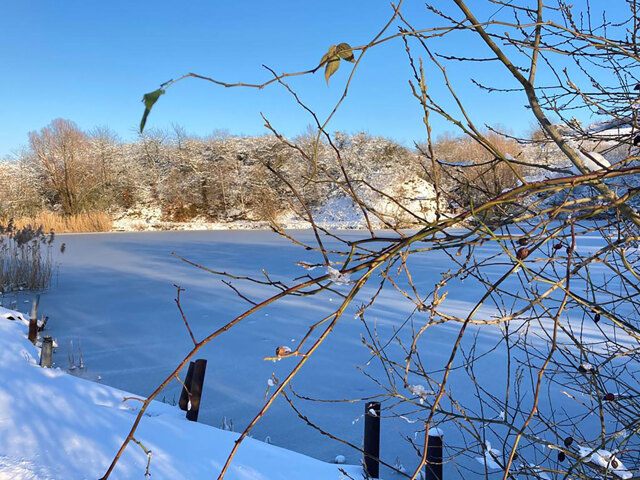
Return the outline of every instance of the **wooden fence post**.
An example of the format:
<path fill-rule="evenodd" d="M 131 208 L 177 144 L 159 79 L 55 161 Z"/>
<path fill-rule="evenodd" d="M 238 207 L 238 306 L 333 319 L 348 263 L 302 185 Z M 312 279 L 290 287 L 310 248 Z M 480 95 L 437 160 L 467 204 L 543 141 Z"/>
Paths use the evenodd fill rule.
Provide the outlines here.
<path fill-rule="evenodd" d="M 443 437 L 442 433 L 439 429 L 435 428 L 429 431 L 427 451 L 427 463 L 425 467 L 426 480 L 443 480 Z"/>
<path fill-rule="evenodd" d="M 188 420 L 197 422 L 204 380 L 206 369 L 207 361 L 203 359 L 200 359 L 195 361 L 190 385 L 188 385 L 190 394 L 190 407 L 187 411 L 186 416 Z"/>
<path fill-rule="evenodd" d="M 38 331 L 37 324 L 38 304 L 39 306 L 40 295 L 38 294 L 34 299 L 32 305 L 29 324 L 29 329 L 28 338 L 35 346 L 37 339 L 37 333 Z"/>
<path fill-rule="evenodd" d="M 52 365 L 53 342 L 51 336 L 45 336 L 43 339 L 40 358 L 40 366 L 45 367 L 51 367 Z"/>
<path fill-rule="evenodd" d="M 380 414 L 381 406 L 380 402 L 366 402 L 365 407 L 364 438 L 364 463 L 365 473 L 372 478 L 379 478 L 380 437 Z"/>

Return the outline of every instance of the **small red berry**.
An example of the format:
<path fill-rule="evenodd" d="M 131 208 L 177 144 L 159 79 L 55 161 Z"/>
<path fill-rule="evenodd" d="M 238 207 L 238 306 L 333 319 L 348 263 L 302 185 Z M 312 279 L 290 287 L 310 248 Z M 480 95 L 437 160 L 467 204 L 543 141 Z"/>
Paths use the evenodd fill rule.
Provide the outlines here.
<path fill-rule="evenodd" d="M 525 247 L 521 247 L 523 248 L 518 249 L 516 253 L 517 258 L 520 260 L 522 260 L 528 257 L 530 253 L 529 249 Z"/>
<path fill-rule="evenodd" d="M 612 393 L 606 393 L 603 398 L 604 398 L 605 401 L 614 401 L 615 399 L 615 395 Z"/>

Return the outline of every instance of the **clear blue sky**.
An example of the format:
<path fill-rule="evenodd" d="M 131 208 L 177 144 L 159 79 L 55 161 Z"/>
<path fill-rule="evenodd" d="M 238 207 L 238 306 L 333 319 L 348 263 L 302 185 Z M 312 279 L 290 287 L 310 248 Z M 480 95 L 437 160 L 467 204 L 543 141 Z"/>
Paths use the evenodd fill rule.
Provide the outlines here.
<path fill-rule="evenodd" d="M 387 0 L 310 2 L 285 0 L 257 1 L 147 1 L 25 0 L 4 3 L 0 20 L 3 42 L 0 72 L 0 156 L 14 152 L 27 142 L 27 132 L 41 128 L 57 117 L 73 120 L 83 129 L 106 125 L 127 141 L 135 138 L 142 111 L 141 96 L 165 81 L 191 71 L 225 80 L 254 82 L 270 78 L 260 64 L 265 63 L 279 72 L 301 70 L 315 65 L 329 45 L 345 41 L 357 46 L 366 43 L 391 14 Z M 201 136 L 222 128 L 233 134 L 260 134 L 265 132 L 259 113 L 263 112 L 286 136 L 301 133 L 311 120 L 279 85 L 263 90 L 225 89 L 191 79 L 177 85 L 161 98 L 148 121 L 147 128 L 167 128 L 174 122 Z M 409 92 L 407 81 L 410 77 L 402 42 L 398 40 L 368 53 L 346 103 L 329 130 L 360 131 L 391 137 L 407 144 L 424 138 L 420 108 Z M 485 97 L 472 86 L 466 67 L 451 65 L 451 72 L 457 86 L 468 100 L 471 113 L 479 123 L 504 124 L 517 132 L 528 129 L 532 122 L 521 107 L 526 102 L 522 95 Z M 325 114 L 340 94 L 348 69 L 343 66 L 327 88 L 321 73 L 291 83 L 314 109 Z M 418 27 L 429 19 L 420 0 L 406 0 L 405 11 Z M 475 75 L 479 79 L 513 86 L 499 66 L 488 66 Z M 444 40 L 440 45 L 449 51 L 484 52 L 480 47 Z M 436 133 L 453 129 L 440 120 L 433 118 Z M 477 13 L 485 19 L 495 8 Z"/>

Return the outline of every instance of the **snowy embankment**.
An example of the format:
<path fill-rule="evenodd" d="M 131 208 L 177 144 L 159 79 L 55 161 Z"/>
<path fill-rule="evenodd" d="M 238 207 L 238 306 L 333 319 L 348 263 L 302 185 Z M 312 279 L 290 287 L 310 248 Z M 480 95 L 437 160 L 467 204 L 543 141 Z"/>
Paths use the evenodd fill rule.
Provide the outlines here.
<path fill-rule="evenodd" d="M 383 175 L 378 175 L 377 184 L 383 195 L 361 186 L 358 196 L 369 208 L 369 221 L 374 228 L 388 228 L 392 226 L 412 227 L 421 225 L 417 218 L 432 222 L 436 217 L 436 193 L 432 184 L 418 177 L 402 181 L 391 181 Z M 276 223 L 281 228 L 294 230 L 309 229 L 313 226 L 301 213 L 288 210 L 281 212 L 273 221 L 241 219 L 213 222 L 201 217 L 196 217 L 187 222 L 168 221 L 161 208 L 157 205 L 149 204 L 130 209 L 114 216 L 113 230 L 122 232 L 145 231 L 198 230 L 271 230 Z M 326 229 L 366 229 L 368 224 L 359 205 L 343 192 L 334 192 L 325 199 L 324 203 L 312 210 L 314 221 L 319 227 Z M 440 209 L 446 212 L 447 205 L 441 200 Z M 242 212 L 238 209 L 237 214 L 242 217 Z"/>
<path fill-rule="evenodd" d="M 97 479 L 103 475 L 129 430 L 139 408 L 139 401 L 124 398 L 134 396 L 123 391 L 69 375 L 57 368 L 41 368 L 38 364 L 39 350 L 27 340 L 28 323 L 23 315 L 0 307 L 0 480 L 52 480 Z M 153 479 L 211 479 L 217 476 L 239 434 L 188 421 L 178 408 L 154 401 L 147 411 L 136 434 L 136 439 L 151 452 L 150 472 Z M 340 468 L 354 478 L 362 478 L 362 468 L 354 466 L 340 466 L 327 463 L 249 438 L 242 444 L 225 478 L 229 480 L 306 479 L 346 479 Z M 133 442 L 126 450 L 111 477 L 115 479 L 144 478 L 148 455 Z"/>

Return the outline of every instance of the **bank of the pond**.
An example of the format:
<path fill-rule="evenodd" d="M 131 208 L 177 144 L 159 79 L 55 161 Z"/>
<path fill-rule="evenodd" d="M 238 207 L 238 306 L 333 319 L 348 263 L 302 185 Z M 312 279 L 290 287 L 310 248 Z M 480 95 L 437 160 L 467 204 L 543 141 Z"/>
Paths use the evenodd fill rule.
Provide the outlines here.
<path fill-rule="evenodd" d="M 28 323 L 21 314 L 0 307 L 0 479 L 25 480 L 67 480 L 94 479 L 102 477 L 125 438 L 140 408 L 134 394 L 72 376 L 57 368 L 43 368 L 38 365 L 39 351 L 26 339 Z M 130 479 L 145 478 L 148 458 L 150 478 L 173 480 L 193 480 L 216 478 L 239 434 L 184 420 L 182 410 L 159 402 L 151 402 L 134 438 L 150 453 L 145 453 L 139 444 L 131 443 L 120 459 L 111 477 L 115 479 Z M 267 480 L 313 479 L 318 480 L 348 478 L 341 473 L 341 468 L 354 478 L 361 478 L 362 468 L 354 466 L 329 464 L 249 438 L 245 440 L 225 477 L 230 480 L 262 479 Z"/>

